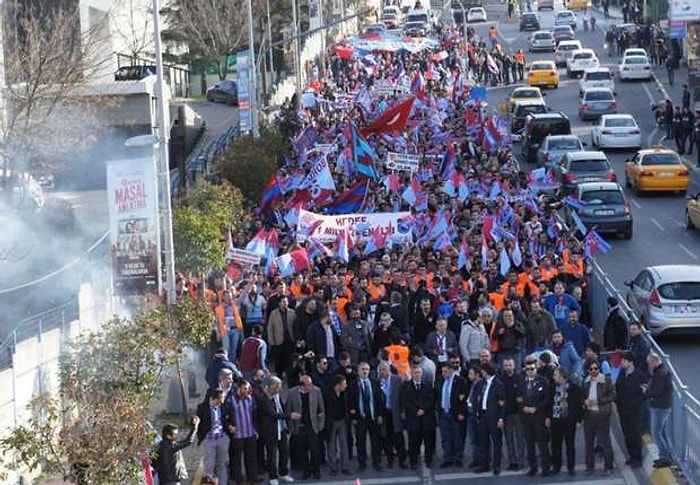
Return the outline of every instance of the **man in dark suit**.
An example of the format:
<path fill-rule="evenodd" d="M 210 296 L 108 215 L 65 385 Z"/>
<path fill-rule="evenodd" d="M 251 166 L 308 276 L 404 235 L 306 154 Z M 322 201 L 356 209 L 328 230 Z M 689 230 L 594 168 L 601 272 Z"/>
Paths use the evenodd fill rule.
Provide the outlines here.
<path fill-rule="evenodd" d="M 645 405 L 646 398 L 641 385 L 646 383 L 646 377 L 635 365 L 635 358 L 633 352 L 626 352 L 621 359 L 622 371 L 615 383 L 616 391 L 616 401 L 620 422 L 626 445 L 630 458 L 625 462 L 633 468 L 639 468 L 642 464 L 642 411 Z"/>
<path fill-rule="evenodd" d="M 445 362 L 441 367 L 441 376 L 437 379 L 436 390 L 436 406 L 443 451 L 443 462 L 440 468 L 447 468 L 453 465 L 461 467 L 464 453 L 464 425 L 466 418 L 466 386 L 459 374 L 459 369 L 455 369 L 450 362 Z"/>
<path fill-rule="evenodd" d="M 403 380 L 401 376 L 392 373 L 391 368 L 391 364 L 387 362 L 380 362 L 378 372 L 380 387 L 384 395 L 384 416 L 382 431 L 384 450 L 388 464 L 388 469 L 393 467 L 394 458 L 398 458 L 399 468 L 406 468 L 406 457 L 407 455 L 399 407 L 400 393 Z"/>
<path fill-rule="evenodd" d="M 442 317 L 438 317 L 435 326 L 435 330 L 429 333 L 426 340 L 426 355 L 438 365 L 448 361 L 448 352 L 459 350 L 457 338 L 453 331 L 448 329 L 448 323 L 446 318 Z"/>
<path fill-rule="evenodd" d="M 481 376 L 484 381 L 483 389 L 477 410 L 477 424 L 479 437 L 481 441 L 481 447 L 486 455 L 485 464 L 475 470 L 476 473 L 482 473 L 489 470 L 488 464 L 491 460 L 494 475 L 500 475 L 503 437 L 502 431 L 505 424 L 505 388 L 503 384 L 495 375 L 495 369 L 491 363 L 486 363 L 481 366 Z"/>
<path fill-rule="evenodd" d="M 279 481 L 288 482 L 292 481 L 289 475 L 288 463 L 289 459 L 289 428 L 283 404 L 279 393 L 282 387 L 282 382 L 277 376 L 268 376 L 263 383 L 264 394 L 257 400 L 258 414 L 258 430 L 259 438 L 264 446 L 266 459 L 264 467 L 268 470 L 270 485 L 278 485 Z"/>
<path fill-rule="evenodd" d="M 231 410 L 225 402 L 225 395 L 223 389 L 214 389 L 207 401 L 200 404 L 197 408 L 197 415 L 200 421 L 200 425 L 197 429 L 197 441 L 199 446 L 204 445 L 203 466 L 205 475 L 218 478 L 220 483 L 228 483 L 228 466 L 230 437 L 228 427 L 231 423 Z"/>
<path fill-rule="evenodd" d="M 409 439 L 409 457 L 412 469 L 417 469 L 418 457 L 421 444 L 425 445 L 425 463 L 427 467 L 431 467 L 435 449 L 435 431 L 437 424 L 435 413 L 435 403 L 433 385 L 423 382 L 423 372 L 421 367 L 417 366 L 411 369 L 411 380 L 403 383 L 401 391 L 400 406 L 401 418 L 404 422 L 404 428 L 408 431 Z"/>
<path fill-rule="evenodd" d="M 330 315 L 326 312 L 321 317 L 319 321 L 309 326 L 306 336 L 306 340 L 307 350 L 313 351 L 315 355 L 325 355 L 330 363 L 328 369 L 332 372 L 337 368 L 337 357 L 340 351 L 340 338 L 337 332 L 331 323 Z"/>
<path fill-rule="evenodd" d="M 373 466 L 375 470 L 381 471 L 381 427 L 383 423 L 384 403 L 384 395 L 378 383 L 370 378 L 370 367 L 368 363 L 363 362 L 358 365 L 358 380 L 349 390 L 349 413 L 356 426 L 356 434 L 359 470 L 360 472 L 366 470 L 367 458 L 366 440 L 368 434 L 370 440 Z"/>
<path fill-rule="evenodd" d="M 551 461 L 545 425 L 545 421 L 550 400 L 550 386 L 547 378 L 537 375 L 537 364 L 535 359 L 527 359 L 525 366 L 525 377 L 521 379 L 516 400 L 519 404 L 526 443 L 528 459 L 530 468 L 526 475 L 535 476 L 538 470 L 536 447 L 539 451 L 539 456 L 543 477 L 550 476 Z"/>

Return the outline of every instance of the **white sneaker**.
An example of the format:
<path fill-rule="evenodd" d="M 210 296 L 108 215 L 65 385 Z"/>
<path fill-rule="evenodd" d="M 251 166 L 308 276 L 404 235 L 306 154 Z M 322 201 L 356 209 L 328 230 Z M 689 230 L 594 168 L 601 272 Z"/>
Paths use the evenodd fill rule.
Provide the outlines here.
<path fill-rule="evenodd" d="M 289 483 L 293 483 L 294 481 L 294 480 L 291 476 L 287 475 L 279 477 L 283 482 Z"/>
<path fill-rule="evenodd" d="M 278 479 L 270 479 L 269 482 L 270 485 L 279 485 L 279 483 Z"/>

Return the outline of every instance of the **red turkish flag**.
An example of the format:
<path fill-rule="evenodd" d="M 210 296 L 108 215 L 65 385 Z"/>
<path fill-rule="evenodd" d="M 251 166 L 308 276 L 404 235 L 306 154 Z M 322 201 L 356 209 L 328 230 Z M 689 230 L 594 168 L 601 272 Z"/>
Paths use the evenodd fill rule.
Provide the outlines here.
<path fill-rule="evenodd" d="M 412 97 L 403 102 L 385 110 L 376 120 L 360 130 L 363 137 L 365 137 L 372 133 L 390 133 L 399 134 L 404 131 L 407 122 L 416 97 Z"/>

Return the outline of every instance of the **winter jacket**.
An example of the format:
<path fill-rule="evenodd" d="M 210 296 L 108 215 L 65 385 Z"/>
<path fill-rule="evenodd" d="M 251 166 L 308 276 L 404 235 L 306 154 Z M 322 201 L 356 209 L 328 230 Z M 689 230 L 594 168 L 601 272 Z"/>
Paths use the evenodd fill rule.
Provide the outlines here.
<path fill-rule="evenodd" d="M 657 409 L 671 409 L 673 400 L 673 388 L 672 377 L 669 371 L 665 365 L 661 364 L 655 369 L 652 372 L 645 395 L 649 400 L 649 407 Z"/>
<path fill-rule="evenodd" d="M 483 349 L 490 349 L 490 340 L 483 325 L 479 323 L 475 323 L 471 321 L 467 321 L 467 323 L 463 324 L 460 332 L 459 345 L 461 355 L 465 362 L 478 359 L 479 352 Z"/>
<path fill-rule="evenodd" d="M 553 346 L 549 348 L 557 355 L 559 366 L 562 367 L 574 382 L 580 382 L 576 376 L 579 376 L 581 371 L 581 359 L 571 342 L 566 341 L 561 347 Z"/>

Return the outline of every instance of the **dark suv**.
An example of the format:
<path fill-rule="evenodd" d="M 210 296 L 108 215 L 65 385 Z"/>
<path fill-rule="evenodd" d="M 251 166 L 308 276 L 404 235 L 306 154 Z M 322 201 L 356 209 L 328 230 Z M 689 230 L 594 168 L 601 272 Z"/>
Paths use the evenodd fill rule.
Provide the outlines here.
<path fill-rule="evenodd" d="M 526 117 L 523 133 L 520 140 L 521 146 L 521 153 L 525 161 L 529 163 L 535 163 L 538 149 L 546 136 L 551 135 L 566 135 L 571 134 L 571 126 L 569 118 L 562 112 L 548 112 L 550 113 L 531 114 Z"/>
<path fill-rule="evenodd" d="M 540 30 L 540 23 L 539 16 L 535 13 L 525 13 L 521 16 L 519 28 L 520 31 L 535 30 Z"/>

